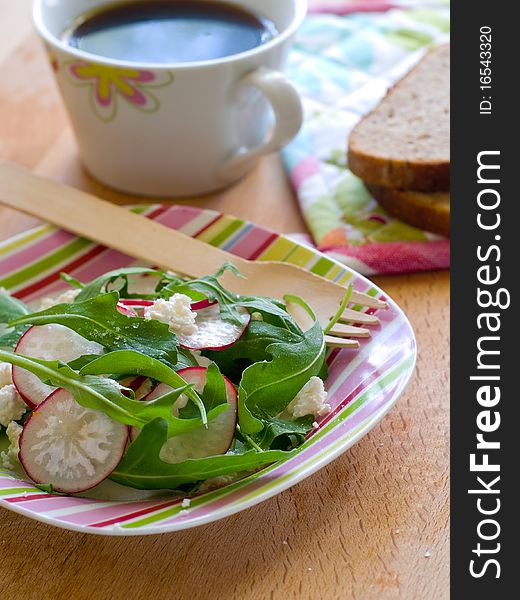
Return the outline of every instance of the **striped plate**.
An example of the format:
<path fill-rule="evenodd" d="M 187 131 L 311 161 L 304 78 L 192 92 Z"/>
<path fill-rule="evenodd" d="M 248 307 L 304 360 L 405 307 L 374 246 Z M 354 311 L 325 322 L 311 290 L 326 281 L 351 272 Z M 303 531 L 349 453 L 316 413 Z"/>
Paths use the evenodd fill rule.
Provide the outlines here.
<path fill-rule="evenodd" d="M 193 498 L 188 508 L 183 508 L 181 498 L 169 496 L 141 498 L 127 488 L 115 499 L 54 496 L 41 492 L 27 480 L 7 471 L 0 471 L 0 505 L 43 522 L 78 531 L 110 535 L 139 535 L 169 532 L 204 524 L 230 515 L 267 499 L 307 477 L 338 456 L 368 432 L 390 409 L 403 391 L 413 371 L 416 355 L 415 339 L 410 324 L 399 308 L 390 300 L 390 309 L 380 314 L 382 327 L 373 331 L 371 340 L 361 342 L 361 351 L 332 351 L 328 357 L 330 372 L 327 384 L 332 411 L 291 459 L 273 465 L 238 482 Z M 58 273 L 65 271 L 84 281 L 92 279 L 106 271 L 136 263 L 132 258 L 48 226 L 43 226 L 0 244 L 0 284 L 18 297 L 29 302 L 57 292 L 64 287 Z M 311 271 L 343 284 L 354 282 L 357 289 L 380 297 L 384 294 L 364 278 L 310 248 L 244 221 L 211 211 L 181 206 L 157 206 L 137 207 L 135 210 L 159 222 L 240 256 L 256 260 L 279 260 L 299 265 Z"/>

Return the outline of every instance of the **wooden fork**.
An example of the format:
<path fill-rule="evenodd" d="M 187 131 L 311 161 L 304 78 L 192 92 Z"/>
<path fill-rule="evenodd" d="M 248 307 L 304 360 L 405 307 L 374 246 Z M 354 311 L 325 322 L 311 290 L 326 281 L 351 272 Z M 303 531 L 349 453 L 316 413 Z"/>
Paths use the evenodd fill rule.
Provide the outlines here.
<path fill-rule="evenodd" d="M 247 279 L 239 278 L 228 272 L 222 277 L 222 284 L 236 294 L 269 296 L 281 299 L 287 294 L 299 295 L 313 307 L 323 328 L 337 312 L 346 293 L 345 288 L 294 265 L 274 261 L 254 262 L 238 257 L 91 195 L 56 182 L 36 176 L 21 167 L 5 163 L 0 165 L 0 203 L 54 224 L 75 234 L 147 262 L 189 277 L 199 277 L 215 272 L 226 262 L 232 262 Z M 326 344 L 332 347 L 355 348 L 360 344 L 355 338 L 369 337 L 370 333 L 366 326 L 378 325 L 379 319 L 375 316 L 346 308 L 339 321 L 326 336 Z M 385 302 L 354 290 L 349 303 L 376 309 L 388 308 Z M 303 326 L 304 316 L 295 314 L 296 320 Z"/>

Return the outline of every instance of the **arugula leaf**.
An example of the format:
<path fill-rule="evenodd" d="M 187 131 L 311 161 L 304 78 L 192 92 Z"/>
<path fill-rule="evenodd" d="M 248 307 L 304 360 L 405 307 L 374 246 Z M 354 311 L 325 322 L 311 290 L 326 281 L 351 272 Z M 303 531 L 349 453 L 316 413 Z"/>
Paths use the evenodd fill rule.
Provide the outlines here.
<path fill-rule="evenodd" d="M 60 278 L 71 286 L 76 288 L 81 289 L 85 288 L 85 284 L 84 284 L 77 279 L 73 277 L 67 273 L 63 272 L 60 273 Z"/>
<path fill-rule="evenodd" d="M 239 388 L 239 421 L 242 431 L 247 434 L 257 433 L 264 428 L 264 421 L 275 417 L 282 412 L 311 377 L 323 373 L 326 351 L 324 335 L 320 324 L 314 316 L 314 325 L 305 333 L 300 341 L 296 343 L 279 342 L 269 345 L 266 350 L 272 357 L 271 362 L 257 362 L 246 369 L 243 373 Z"/>
<path fill-rule="evenodd" d="M 177 358 L 177 363 L 171 368 L 175 371 L 178 371 L 182 369 L 191 367 L 198 366 L 198 362 L 188 349 L 183 348 L 179 348 Z M 67 364 L 74 370 L 79 371 L 84 367 L 100 357 L 102 355 L 83 355 Z"/>
<path fill-rule="evenodd" d="M 175 392 L 148 402 L 134 400 L 132 391 L 119 385 L 116 381 L 105 377 L 78 374 L 67 365 L 59 361 L 46 361 L 0 350 L 0 359 L 25 369 L 38 376 L 43 382 L 53 386 L 63 388 L 70 392 L 81 406 L 103 412 L 112 418 L 130 426 L 142 427 L 156 418 L 160 418 L 164 420 L 168 429 L 168 437 L 196 429 L 203 425 L 203 419 L 180 419 L 172 415 L 172 407 L 177 398 L 183 393 L 190 395 L 196 394 L 180 377 L 165 365 L 158 361 L 154 361 L 156 368 L 164 379 L 168 374 L 168 384 L 175 389 Z M 214 418 L 225 410 L 226 406 L 214 408 L 208 418 Z M 206 414 L 202 404 L 202 414 Z M 107 364 L 106 354 L 103 358 Z"/>
<path fill-rule="evenodd" d="M 166 463 L 159 458 L 160 451 L 167 439 L 168 428 L 166 423 L 161 419 L 157 419 L 144 427 L 141 433 L 129 447 L 118 467 L 112 473 L 109 478 L 121 484 L 140 489 L 175 489 L 184 484 L 205 480 L 214 477 L 244 471 L 250 471 L 277 461 L 291 457 L 295 453 L 276 450 L 262 452 L 250 451 L 239 454 L 230 454 L 198 459 L 191 459 L 175 464 Z"/>
<path fill-rule="evenodd" d="M 189 367 L 198 366 L 198 362 L 193 355 L 189 350 L 181 347 L 179 347 L 177 354 L 177 362 L 172 368 L 176 371 Z"/>
<path fill-rule="evenodd" d="M 8 325 L 12 320 L 21 317 L 30 313 L 29 307 L 19 300 L 6 293 L 0 291 L 0 348 L 13 349 L 16 345 L 21 336 L 29 327 L 21 325 L 14 327 Z"/>
<path fill-rule="evenodd" d="M 82 290 L 76 299 L 76 302 L 81 302 L 92 298 L 109 290 L 112 285 L 112 291 L 116 290 L 121 292 L 121 297 L 129 298 L 134 296 L 128 292 L 129 283 L 128 277 L 132 275 L 146 275 L 159 277 L 160 281 L 165 280 L 171 282 L 176 282 L 181 280 L 162 271 L 154 269 L 139 267 L 130 267 L 114 270 L 106 273 L 84 286 Z M 120 283 L 119 288 L 114 285 L 119 281 Z M 143 299 L 143 294 L 138 296 Z"/>
<path fill-rule="evenodd" d="M 175 365 L 177 361 L 177 337 L 169 331 L 168 326 L 156 320 L 148 320 L 138 317 L 130 317 L 122 314 L 116 309 L 119 298 L 117 291 L 97 296 L 83 302 L 76 302 L 72 304 L 61 304 L 40 312 L 22 316 L 12 321 L 11 325 L 29 324 L 34 325 L 42 325 L 54 323 L 63 325 L 75 331 L 88 340 L 95 341 L 103 346 L 108 350 L 127 349 L 134 350 L 171 365 Z"/>
<path fill-rule="evenodd" d="M 97 375 L 108 373 L 115 375 L 136 375 L 149 377 L 162 382 L 173 388 L 177 388 L 186 384 L 182 377 L 165 364 L 151 357 L 137 352 L 126 350 L 121 350 L 109 353 L 102 356 L 84 366 L 79 373 L 82 375 Z M 202 419 L 203 425 L 207 424 L 205 404 L 195 390 L 189 388 L 184 392 L 197 407 Z"/>
<path fill-rule="evenodd" d="M 257 446 L 265 450 L 275 447 L 280 449 L 285 448 L 291 448 L 293 440 L 299 445 L 303 442 L 306 436 L 312 429 L 312 424 L 315 419 L 311 415 L 294 421 L 289 421 L 275 418 L 265 422 L 264 429 L 259 433 L 251 435 L 251 439 L 255 442 Z"/>
<path fill-rule="evenodd" d="M 253 363 L 268 360 L 270 356 L 266 349 L 273 343 L 284 342 L 289 344 L 301 341 L 303 334 L 297 334 L 264 321 L 251 321 L 248 328 L 237 342 L 227 349 L 216 351 L 205 351 L 204 356 L 218 363 L 222 371 L 234 381 L 239 381 L 243 370 Z"/>

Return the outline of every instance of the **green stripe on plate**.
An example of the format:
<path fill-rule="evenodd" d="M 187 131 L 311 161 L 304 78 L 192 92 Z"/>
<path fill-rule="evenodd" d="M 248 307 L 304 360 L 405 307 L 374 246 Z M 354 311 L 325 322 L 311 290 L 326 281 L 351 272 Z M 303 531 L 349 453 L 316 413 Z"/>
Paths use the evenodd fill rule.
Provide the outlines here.
<path fill-rule="evenodd" d="M 335 265 L 332 261 L 327 258 L 322 257 L 318 261 L 311 269 L 312 274 L 313 273 L 321 276 L 325 276 Z"/>
<path fill-rule="evenodd" d="M 259 256 L 257 260 L 266 261 L 270 260 L 283 261 L 285 262 L 286 258 L 293 252 L 297 244 L 287 238 L 280 236 Z"/>
<path fill-rule="evenodd" d="M 346 271 L 342 277 L 338 280 L 338 283 L 341 285 L 345 285 L 353 278 L 354 274 L 353 272 Z"/>
<path fill-rule="evenodd" d="M 55 229 L 51 226 L 40 226 L 9 240 L 5 243 L 0 245 L 0 256 L 7 254 L 18 248 L 38 239 L 49 233 L 52 233 Z"/>
<path fill-rule="evenodd" d="M 41 273 L 50 269 L 70 258 L 74 254 L 78 253 L 93 243 L 77 237 L 72 243 L 62 246 L 59 250 L 47 255 L 42 259 L 20 270 L 5 278 L 0 280 L 0 286 L 11 288 L 26 283 Z"/>
<path fill-rule="evenodd" d="M 31 493 L 39 492 L 39 490 L 35 490 L 34 487 L 30 488 L 20 487 L 16 487 L 18 488 L 14 488 L 0 489 L 0 496 L 2 496 L 13 495 L 23 493 Z"/>
<path fill-rule="evenodd" d="M 212 238 L 209 242 L 212 246 L 220 246 L 224 243 L 230 238 L 240 229 L 245 225 L 245 222 L 240 220 L 235 220 L 222 231 Z"/>
<path fill-rule="evenodd" d="M 293 252 L 288 256 L 286 260 L 288 263 L 302 267 L 305 267 L 310 261 L 316 257 L 316 253 L 310 249 L 304 246 L 296 246 Z"/>

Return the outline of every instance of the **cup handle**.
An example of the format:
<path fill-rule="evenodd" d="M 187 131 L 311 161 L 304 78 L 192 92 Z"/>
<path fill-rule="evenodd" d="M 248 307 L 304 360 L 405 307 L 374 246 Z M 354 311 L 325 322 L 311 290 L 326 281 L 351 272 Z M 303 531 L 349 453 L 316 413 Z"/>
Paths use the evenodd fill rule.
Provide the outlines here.
<path fill-rule="evenodd" d="M 222 165 L 219 172 L 220 178 L 226 181 L 232 181 L 244 175 L 259 157 L 279 150 L 297 135 L 303 123 L 303 109 L 300 97 L 295 88 L 280 71 L 264 67 L 261 67 L 247 75 L 238 83 L 237 91 L 248 86 L 254 86 L 262 92 L 270 103 L 273 110 L 275 121 L 273 129 L 267 138 L 258 146 L 253 148 L 241 147 Z"/>

